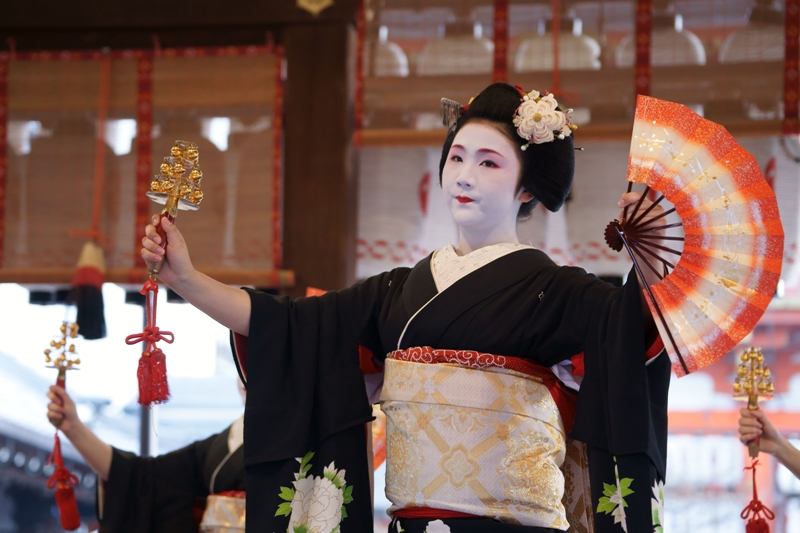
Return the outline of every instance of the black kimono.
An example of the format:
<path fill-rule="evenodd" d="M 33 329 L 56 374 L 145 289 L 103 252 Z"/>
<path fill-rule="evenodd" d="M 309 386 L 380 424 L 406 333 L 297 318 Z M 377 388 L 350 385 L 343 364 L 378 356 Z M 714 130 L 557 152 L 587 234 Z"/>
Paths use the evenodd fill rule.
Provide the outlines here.
<path fill-rule="evenodd" d="M 209 494 L 232 490 L 245 491 L 245 475 L 243 461 L 243 445 L 231 452 L 228 448 L 229 429 L 170 453 L 152 458 L 143 458 L 127 452 L 114 449 L 108 481 L 98 485 L 97 511 L 100 524 L 100 533 L 196 533 L 206 498 Z"/>
<path fill-rule="evenodd" d="M 252 313 L 248 338 L 235 336 L 237 361 L 247 385 L 244 456 L 248 482 L 247 531 L 286 532 L 290 508 L 296 476 L 322 479 L 324 466 L 347 471 L 342 491 L 347 488 L 352 501 L 344 500 L 347 515 L 341 523 L 342 531 L 372 531 L 372 521 L 364 426 L 372 418 L 358 359 L 357 344 L 365 344 L 379 359 L 392 350 L 418 346 L 484 352 L 530 359 L 541 366 L 551 366 L 580 352 L 585 352 L 585 370 L 572 437 L 590 445 L 590 459 L 603 468 L 592 470 L 592 507 L 604 511 L 596 515 L 597 531 L 622 531 L 610 510 L 627 512 L 628 532 L 652 531 L 651 478 L 664 480 L 667 430 L 667 395 L 671 364 L 664 354 L 645 367 L 645 342 L 639 285 L 632 274 L 624 288 L 615 288 L 578 268 L 557 266 L 541 250 L 523 249 L 499 258 L 465 276 L 438 295 L 428 257 L 413 268 L 400 268 L 378 275 L 346 289 L 311 298 L 288 299 L 250 290 Z M 603 483 L 614 485 L 616 464 L 627 507 L 610 505 Z M 446 521 L 452 532 L 486 530 L 487 525 L 461 518 Z M 490 521 L 501 531 L 544 531 L 548 529 L 508 525 Z M 427 521 L 402 520 L 403 529 L 422 532 Z M 647 528 L 630 524 L 650 524 Z"/>

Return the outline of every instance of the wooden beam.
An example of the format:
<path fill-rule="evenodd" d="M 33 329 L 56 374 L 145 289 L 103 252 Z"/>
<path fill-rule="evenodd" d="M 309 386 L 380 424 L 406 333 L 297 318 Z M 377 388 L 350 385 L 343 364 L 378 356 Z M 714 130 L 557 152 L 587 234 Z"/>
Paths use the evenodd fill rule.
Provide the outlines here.
<path fill-rule="evenodd" d="M 297 0 L 240 0 L 187 2 L 176 0 L 163 0 L 148 2 L 133 0 L 75 0 L 68 2 L 57 0 L 27 0 L 23 2 L 4 2 L 0 10 L 0 50 L 6 50 L 9 42 L 14 42 L 17 50 L 99 49 L 105 47 L 116 49 L 137 48 L 152 48 L 156 40 L 164 47 L 251 45 L 264 45 L 268 33 L 279 43 L 283 42 L 283 29 L 290 24 L 323 24 L 329 22 L 353 23 L 356 19 L 358 0 L 336 0 L 316 16 L 297 6 Z"/>
<path fill-rule="evenodd" d="M 670 410 L 669 415 L 669 431 L 673 433 L 704 434 L 723 434 L 736 432 L 740 415 L 737 406 L 736 410 L 724 411 L 680 411 Z M 800 432 L 800 419 L 795 412 L 779 411 L 771 411 L 768 403 L 761 403 L 762 407 L 767 413 L 771 421 L 778 431 L 785 435 Z M 744 407 L 746 403 L 742 402 L 740 407 Z"/>
<path fill-rule="evenodd" d="M 425 130 L 397 129 L 366 129 L 361 132 L 361 146 L 368 147 L 442 146 L 447 132 L 443 129 Z M 632 129 L 632 119 L 629 124 L 609 125 L 588 125 L 580 127 L 575 134 L 575 141 L 579 147 L 582 142 L 615 141 L 623 141 L 631 139 Z M 724 122 L 720 123 L 735 137 L 753 137 L 781 135 L 781 121 L 777 120 L 752 121 Z"/>
<path fill-rule="evenodd" d="M 285 288 L 294 286 L 294 273 L 289 270 L 237 270 L 214 267 L 205 267 L 199 266 L 198 270 L 215 279 L 229 285 L 244 286 L 253 286 L 261 288 Z M 43 268 L 6 268 L 0 269 L 0 283 L 41 284 L 70 285 L 75 272 L 75 268 Z M 105 281 L 110 283 L 127 284 L 141 284 L 148 278 L 145 268 L 111 268 L 106 272 Z"/>
<path fill-rule="evenodd" d="M 286 29 L 285 42 L 287 65 L 287 80 L 285 85 L 284 228 L 284 266 L 295 271 L 297 288 L 292 295 L 302 295 L 308 285 L 328 290 L 342 288 L 354 282 L 356 253 L 357 183 L 352 139 L 354 130 L 353 108 L 354 64 L 351 60 L 355 45 L 353 27 L 344 23 L 294 24 Z"/>
<path fill-rule="evenodd" d="M 331 5 L 315 16 L 297 6 L 296 0 L 227 0 L 223 2 L 212 0 L 189 2 L 182 0 L 164 0 L 145 2 L 138 0 L 73 0 L 66 2 L 59 0 L 26 0 L 22 2 L 4 2 L 0 18 L 0 29 L 45 29 L 55 31 L 66 29 L 90 31 L 100 28 L 162 28 L 211 27 L 267 25 L 280 25 L 298 23 L 310 24 L 334 21 L 350 22 L 356 19 L 357 0 L 334 0 Z"/>
<path fill-rule="evenodd" d="M 783 64 L 779 61 L 739 64 L 721 64 L 700 66 L 652 67 L 652 93 L 654 97 L 689 105 L 703 105 L 707 119 L 717 122 L 747 120 L 745 101 L 758 105 L 762 111 L 776 113 L 782 98 Z M 367 77 L 364 83 L 364 107 L 367 118 L 371 113 L 392 114 L 402 117 L 423 113 L 439 113 L 440 97 L 446 97 L 464 103 L 491 83 L 488 75 L 449 75 L 445 76 Z M 574 108 L 591 108 L 592 123 L 616 124 L 632 122 L 635 95 L 633 89 L 633 69 L 608 67 L 599 70 L 565 71 L 560 74 L 561 85 L 564 90 L 575 91 L 579 96 L 577 101 L 563 100 L 562 104 Z M 509 81 L 526 89 L 545 89 L 552 85 L 552 71 L 511 73 Z"/>

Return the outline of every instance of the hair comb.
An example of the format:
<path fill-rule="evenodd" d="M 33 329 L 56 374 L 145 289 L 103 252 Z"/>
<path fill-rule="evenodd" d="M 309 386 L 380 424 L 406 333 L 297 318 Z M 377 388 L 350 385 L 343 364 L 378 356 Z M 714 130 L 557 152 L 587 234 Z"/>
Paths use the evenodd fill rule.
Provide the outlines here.
<path fill-rule="evenodd" d="M 441 98 L 442 120 L 443 125 L 450 131 L 454 129 L 459 119 L 463 113 L 463 106 L 459 103 L 453 100 L 446 98 Z"/>

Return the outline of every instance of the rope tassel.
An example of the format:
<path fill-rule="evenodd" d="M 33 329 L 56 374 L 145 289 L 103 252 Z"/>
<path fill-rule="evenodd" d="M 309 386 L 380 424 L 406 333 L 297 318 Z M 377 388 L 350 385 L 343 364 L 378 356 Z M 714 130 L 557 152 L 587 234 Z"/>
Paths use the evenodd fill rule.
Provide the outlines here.
<path fill-rule="evenodd" d="M 53 451 L 47 462 L 48 465 L 52 464 L 56 467 L 55 470 L 47 482 L 47 487 L 51 489 L 56 488 L 55 498 L 59 512 L 61 527 L 65 530 L 73 531 L 79 528 L 81 524 L 81 520 L 74 493 L 73 486 L 78 483 L 77 477 L 68 470 L 64 465 L 60 442 L 58 435 L 56 433 Z"/>
<path fill-rule="evenodd" d="M 169 397 L 165 354 L 155 345 L 159 341 L 164 341 L 170 344 L 174 341 L 174 335 L 168 331 L 161 331 L 156 324 L 156 316 L 158 285 L 152 280 L 148 280 L 140 291 L 145 297 L 145 307 L 147 323 L 143 333 L 129 335 L 126 339 L 126 344 L 131 345 L 141 342 L 145 342 L 146 346 L 140 358 L 137 373 L 139 388 L 139 404 L 147 406 L 154 404 L 165 403 Z"/>
<path fill-rule="evenodd" d="M 745 467 L 745 470 L 752 470 L 753 482 L 753 498 L 746 508 L 744 509 L 740 515 L 742 519 L 749 519 L 746 525 L 746 533 L 769 533 L 770 529 L 766 519 L 773 520 L 775 517 L 774 513 L 761 502 L 758 498 L 756 480 L 756 468 L 759 462 L 756 458 L 750 467 Z"/>

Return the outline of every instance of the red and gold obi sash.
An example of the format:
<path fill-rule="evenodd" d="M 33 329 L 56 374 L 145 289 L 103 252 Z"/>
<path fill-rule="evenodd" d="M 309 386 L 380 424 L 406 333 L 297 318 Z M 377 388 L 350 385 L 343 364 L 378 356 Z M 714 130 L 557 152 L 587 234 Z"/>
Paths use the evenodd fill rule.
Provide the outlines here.
<path fill-rule="evenodd" d="M 392 503 L 388 513 L 398 516 L 423 516 L 427 507 L 431 516 L 475 516 L 492 517 L 508 523 L 562 529 L 570 527 L 562 500 L 566 479 L 561 469 L 567 455 L 565 426 L 571 426 L 575 411 L 576 396 L 557 381 L 551 370 L 522 359 L 483 353 L 419 347 L 391 352 L 387 357 L 381 403 L 387 419 L 386 438 L 386 495 Z"/>
<path fill-rule="evenodd" d="M 245 508 L 246 496 L 244 491 L 226 491 L 219 494 L 213 494 L 208 496 L 206 505 L 199 528 L 199 533 L 245 533 Z"/>

